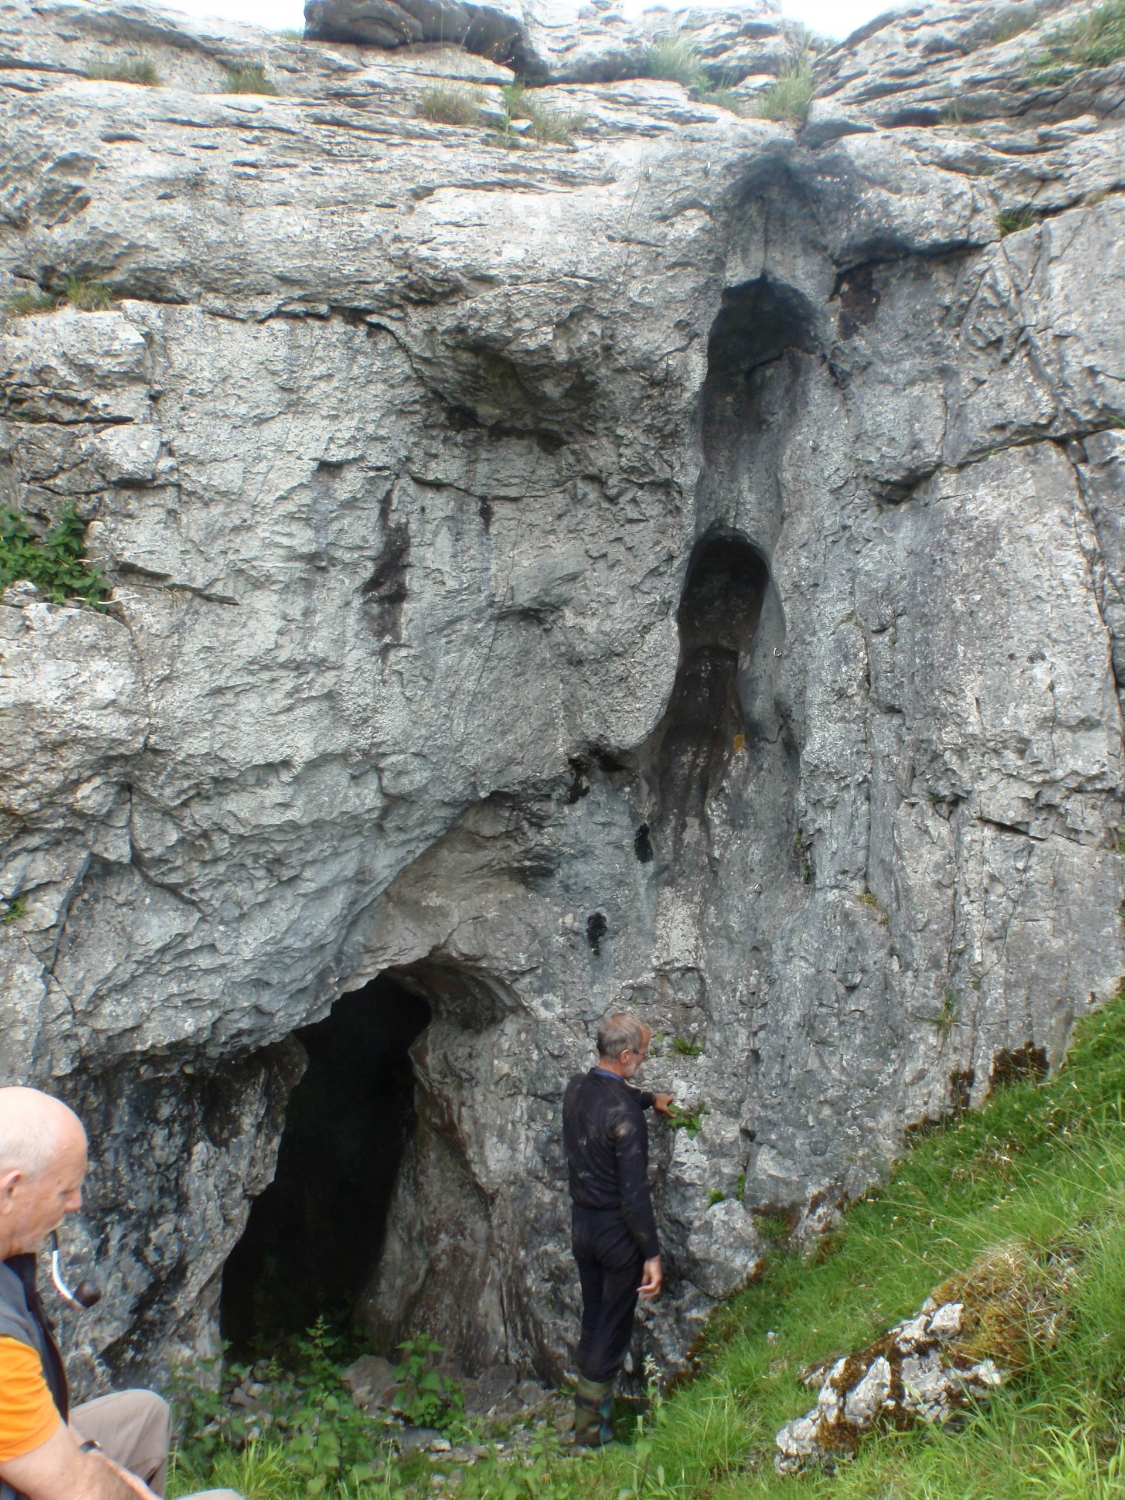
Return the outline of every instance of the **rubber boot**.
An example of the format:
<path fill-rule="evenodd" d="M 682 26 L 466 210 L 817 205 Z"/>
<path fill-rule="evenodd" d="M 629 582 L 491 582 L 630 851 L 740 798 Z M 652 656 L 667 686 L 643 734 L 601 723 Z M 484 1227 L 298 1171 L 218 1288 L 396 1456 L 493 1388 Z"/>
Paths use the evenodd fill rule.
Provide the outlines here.
<path fill-rule="evenodd" d="M 575 1398 L 574 1443 L 577 1447 L 597 1448 L 613 1440 L 613 1433 L 608 1421 L 612 1413 L 613 1391 L 613 1381 L 595 1382 L 579 1377 Z"/>

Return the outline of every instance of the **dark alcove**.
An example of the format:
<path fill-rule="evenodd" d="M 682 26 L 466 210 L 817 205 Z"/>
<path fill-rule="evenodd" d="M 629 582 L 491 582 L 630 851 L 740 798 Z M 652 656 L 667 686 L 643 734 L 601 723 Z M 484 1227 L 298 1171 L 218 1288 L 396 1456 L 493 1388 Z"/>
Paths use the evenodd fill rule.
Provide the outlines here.
<path fill-rule="evenodd" d="M 769 579 L 767 568 L 757 551 L 742 538 L 718 534 L 699 543 L 691 561 L 678 614 L 681 649 L 677 676 L 662 725 L 658 757 L 658 792 L 661 817 L 680 829 L 688 816 L 701 816 L 709 792 L 723 772 L 744 727 L 737 686 L 740 655 L 748 649 L 758 623 Z"/>
<path fill-rule="evenodd" d="M 237 1358 L 268 1349 L 289 1334 L 303 1331 L 321 1315 L 338 1324 L 349 1323 L 358 1296 L 381 1249 L 387 1212 L 402 1153 L 413 1123 L 413 1074 L 407 1050 L 431 1018 L 428 1004 L 383 975 L 359 991 L 339 999 L 326 1019 L 296 1032 L 309 1057 L 307 1072 L 289 1097 L 275 1180 L 254 1202 L 244 1234 L 225 1263 L 220 1315 L 222 1333 Z"/>

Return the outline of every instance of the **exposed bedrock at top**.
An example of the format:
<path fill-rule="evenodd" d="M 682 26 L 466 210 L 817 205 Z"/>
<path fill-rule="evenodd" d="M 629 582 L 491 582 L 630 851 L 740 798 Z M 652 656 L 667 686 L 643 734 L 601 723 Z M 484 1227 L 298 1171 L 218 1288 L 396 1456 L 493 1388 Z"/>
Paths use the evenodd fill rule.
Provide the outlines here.
<path fill-rule="evenodd" d="M 753 1213 L 771 1207 L 812 1231 L 884 1171 L 910 1124 L 982 1096 L 1001 1052 L 1062 1056 L 1073 1019 L 1113 990 L 1122 971 L 1120 800 L 1122 397 L 1120 133 L 1104 76 L 1099 107 L 1067 124 L 1066 90 L 1042 91 L 1035 118 L 891 129 L 856 92 L 854 68 L 932 56 L 926 88 L 990 69 L 1027 103 L 1021 50 L 972 40 L 985 8 L 906 17 L 833 55 L 834 140 L 722 113 L 656 81 L 554 94 L 592 112 L 577 150 L 504 151 L 416 116 L 419 69 L 455 64 L 269 45 L 281 97 L 230 97 L 203 88 L 204 46 L 158 57 L 174 87 L 141 90 L 75 76 L 93 7 L 37 8 L 11 24 L 19 84 L 3 106 L 3 289 L 99 275 L 121 294 L 109 310 L 3 318 L 2 496 L 42 522 L 73 500 L 116 591 L 109 615 L 13 599 L 1 607 L 2 896 L 23 898 L 1 934 L 3 1070 L 80 1098 L 104 1137 L 85 1244 L 102 1246 L 108 1294 L 82 1326 L 82 1364 L 91 1383 L 213 1339 L 219 1272 L 273 1163 L 283 1096 L 302 1064 L 286 1037 L 381 972 L 426 1000 L 434 1019 L 414 1047 L 418 1119 L 361 1310 L 381 1341 L 427 1326 L 471 1367 L 501 1357 L 557 1372 L 577 1327 L 557 1118 L 566 1075 L 586 1062 L 595 1018 L 625 1002 L 700 1049 L 659 1056 L 650 1073 L 707 1111 L 699 1135 L 660 1135 L 655 1150 L 671 1291 L 643 1334 L 669 1363 L 681 1358 L 711 1304 L 747 1277 L 759 1252 Z M 1001 239 L 996 212 L 1033 193 L 1042 221 Z"/>

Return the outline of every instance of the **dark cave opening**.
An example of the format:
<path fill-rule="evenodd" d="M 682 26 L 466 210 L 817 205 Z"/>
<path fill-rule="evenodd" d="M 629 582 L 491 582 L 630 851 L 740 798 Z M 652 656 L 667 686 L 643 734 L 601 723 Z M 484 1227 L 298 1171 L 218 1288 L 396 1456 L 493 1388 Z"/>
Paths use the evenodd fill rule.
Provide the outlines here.
<path fill-rule="evenodd" d="M 715 534 L 697 544 L 688 572 L 678 614 L 681 650 L 678 671 L 663 722 L 658 761 L 659 806 L 662 818 L 672 817 L 679 831 L 688 817 L 701 815 L 708 797 L 746 733 L 738 691 L 739 658 L 748 650 L 758 623 L 770 576 L 761 555 L 742 537 Z"/>
<path fill-rule="evenodd" d="M 380 1253 L 391 1196 L 403 1151 L 414 1124 L 413 1075 L 408 1049 L 431 1019 L 428 1004 L 385 975 L 337 1001 L 328 1017 L 295 1033 L 308 1055 L 308 1069 L 289 1097 L 274 1181 L 252 1204 L 246 1229 L 225 1264 L 220 1310 L 220 1330 L 236 1358 L 262 1353 L 312 1325 L 320 1315 L 341 1328 L 350 1325 L 356 1301 Z"/>

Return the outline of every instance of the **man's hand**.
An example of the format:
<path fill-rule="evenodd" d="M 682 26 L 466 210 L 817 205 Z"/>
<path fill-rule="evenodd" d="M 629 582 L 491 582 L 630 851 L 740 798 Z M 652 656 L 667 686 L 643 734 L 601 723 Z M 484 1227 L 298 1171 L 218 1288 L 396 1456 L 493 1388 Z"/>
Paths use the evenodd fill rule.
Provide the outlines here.
<path fill-rule="evenodd" d="M 653 1104 L 653 1110 L 667 1117 L 670 1117 L 671 1111 L 671 1106 L 674 1100 L 674 1096 L 670 1094 L 655 1094 Z"/>
<path fill-rule="evenodd" d="M 97 1452 L 84 1453 L 67 1427 L 60 1421 L 51 1437 L 29 1453 L 0 1465 L 0 1476 L 30 1500 L 105 1500 L 157 1500 L 148 1486 Z"/>
<path fill-rule="evenodd" d="M 638 1290 L 641 1297 L 646 1300 L 652 1300 L 660 1294 L 663 1281 L 661 1256 L 657 1256 L 644 1262 L 642 1283 Z"/>

